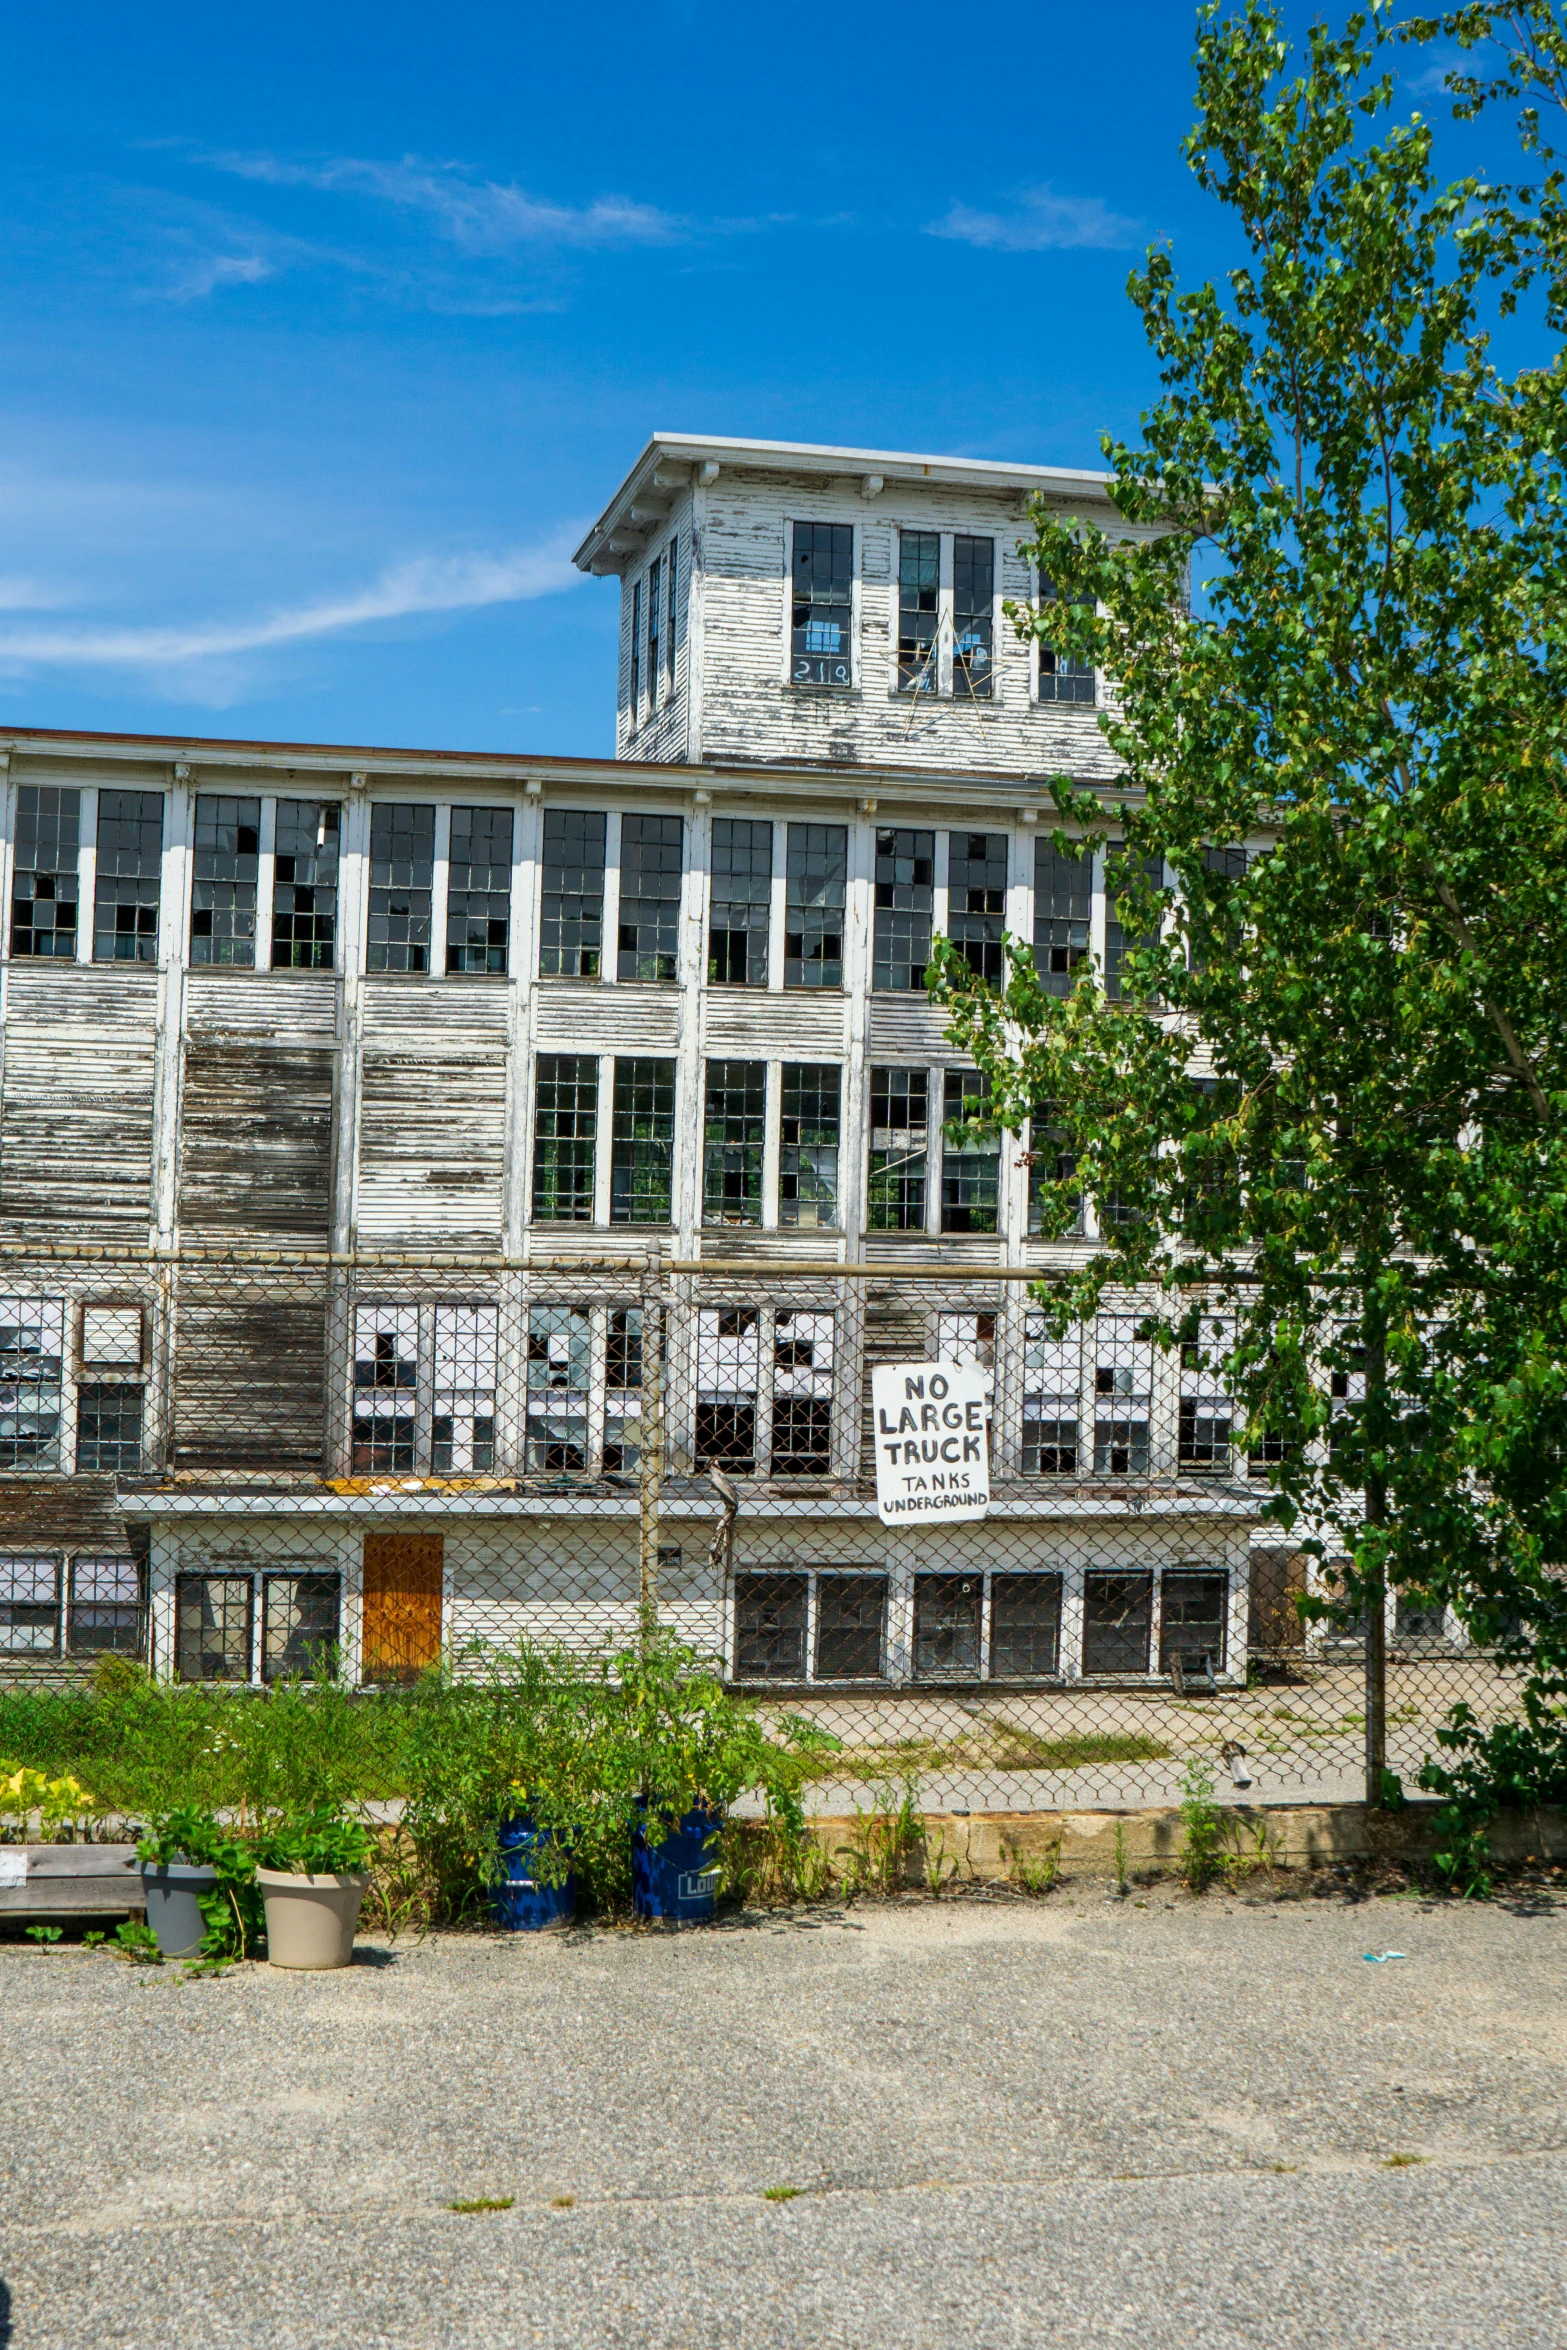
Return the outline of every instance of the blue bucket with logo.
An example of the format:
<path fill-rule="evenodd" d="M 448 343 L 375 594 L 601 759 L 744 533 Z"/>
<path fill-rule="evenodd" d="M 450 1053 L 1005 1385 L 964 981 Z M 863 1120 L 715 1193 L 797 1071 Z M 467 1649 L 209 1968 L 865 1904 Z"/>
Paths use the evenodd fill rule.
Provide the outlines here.
<path fill-rule="evenodd" d="M 661 1840 L 651 1841 L 646 1828 L 647 1803 L 639 1798 L 638 1809 L 643 1817 L 633 1832 L 632 1869 L 634 1907 L 637 1915 L 649 1919 L 688 1923 L 710 1921 L 715 1913 L 719 1876 L 717 1853 L 709 1844 L 722 1825 L 722 1814 L 697 1804 L 677 1821 L 666 1813 L 660 1820 L 665 1832 Z"/>
<path fill-rule="evenodd" d="M 498 1832 L 498 1855 L 506 1876 L 490 1888 L 492 1914 L 498 1926 L 511 1930 L 536 1931 L 572 1922 L 575 1913 L 576 1883 L 574 1872 L 553 1883 L 540 1873 L 540 1855 L 556 1842 L 555 1831 L 541 1828 L 528 1815 L 516 1815 L 503 1821 Z"/>

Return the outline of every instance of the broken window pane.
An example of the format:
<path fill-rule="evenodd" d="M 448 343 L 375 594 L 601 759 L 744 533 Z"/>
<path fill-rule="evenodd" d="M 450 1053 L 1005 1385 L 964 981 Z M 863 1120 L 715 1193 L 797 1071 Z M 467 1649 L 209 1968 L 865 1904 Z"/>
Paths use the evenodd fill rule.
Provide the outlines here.
<path fill-rule="evenodd" d="M 953 593 L 953 695 L 966 694 L 977 700 L 992 698 L 995 553 L 993 538 L 957 535 L 954 540 Z"/>
<path fill-rule="evenodd" d="M 272 942 L 272 968 L 332 969 L 334 961 L 340 838 L 339 804 L 312 800 L 278 800 L 276 816 Z"/>
<path fill-rule="evenodd" d="M 593 1221 L 594 1184 L 598 1062 L 593 1056 L 540 1054 L 537 1061 L 532 1214 L 536 1221 Z"/>
<path fill-rule="evenodd" d="M 531 1474 L 577 1474 L 587 1469 L 588 1413 L 591 1368 L 591 1317 L 585 1306 L 547 1305 L 529 1308 L 527 1348 L 527 1467 Z"/>
<path fill-rule="evenodd" d="M 334 1572 L 268 1573 L 263 1579 L 262 1680 L 268 1684 L 284 1678 L 329 1679 L 338 1671 L 340 1644 L 340 1577 Z"/>
<path fill-rule="evenodd" d="M 761 1316 L 757 1308 L 700 1308 L 698 1316 L 695 1452 L 699 1466 L 713 1461 L 740 1473 L 750 1473 L 755 1465 L 756 1425 L 760 1378 Z"/>
<path fill-rule="evenodd" d="M 980 1653 L 981 1575 L 943 1574 L 917 1574 L 914 1578 L 914 1675 L 919 1680 L 970 1680 L 978 1678 Z"/>
<path fill-rule="evenodd" d="M 192 871 L 190 961 L 194 964 L 254 968 L 260 815 L 260 799 L 197 794 Z"/>
<path fill-rule="evenodd" d="M 744 1681 L 761 1680 L 804 1681 L 808 1608 L 808 1578 L 802 1574 L 742 1573 L 735 1576 L 736 1646 L 736 1677 Z"/>
<path fill-rule="evenodd" d="M 488 1474 L 495 1467 L 495 1396 L 498 1373 L 498 1309 L 492 1305 L 436 1306 L 434 1326 L 434 1389 L 431 1464 L 434 1474 Z"/>
<path fill-rule="evenodd" d="M 211 1575 L 181 1574 L 176 1581 L 175 1662 L 177 1677 L 184 1682 L 229 1681 L 250 1682 L 254 1579 L 249 1575 Z"/>
<path fill-rule="evenodd" d="M 64 1347 L 64 1305 L 14 1298 L 0 1299 L 0 1468 L 59 1469 L 60 1459 L 61 1376 Z"/>
<path fill-rule="evenodd" d="M 544 816 L 540 972 L 544 976 L 597 977 L 600 972 L 607 820 L 603 812 L 548 807 Z"/>
<path fill-rule="evenodd" d="M 766 1064 L 759 1061 L 709 1061 L 706 1073 L 703 1221 L 710 1224 L 757 1225 L 761 1223 L 766 1097 Z"/>
<path fill-rule="evenodd" d="M 1051 1571 L 992 1575 L 990 1676 L 1000 1679 L 1027 1679 L 1054 1676 L 1059 1672 L 1062 1599 L 1062 1576 Z"/>
<path fill-rule="evenodd" d="M 1092 705 L 1095 700 L 1095 675 L 1093 666 L 1074 655 L 1058 651 L 1046 641 L 1040 641 L 1038 660 L 1038 698 L 1040 702 L 1074 703 Z M 1041 575 L 1038 583 L 1042 609 L 1059 601 L 1056 589 L 1047 577 Z M 1073 599 L 1079 606 L 1092 604 L 1090 598 Z"/>
<path fill-rule="evenodd" d="M 909 531 L 900 532 L 898 686 L 901 691 L 935 692 L 938 680 L 937 665 L 940 577 L 940 533 Z"/>
<path fill-rule="evenodd" d="M 678 539 L 671 539 L 666 558 L 666 620 L 665 631 L 667 692 L 672 695 L 675 690 L 677 650 L 677 585 L 679 574 Z"/>
<path fill-rule="evenodd" d="M 792 527 L 791 682 L 848 688 L 853 683 L 853 526 L 844 524 L 795 522 Z"/>
<path fill-rule="evenodd" d="M 830 1312 L 774 1311 L 774 1359 L 771 1472 L 775 1476 L 827 1475 L 831 1467 L 831 1433 L 834 1362 L 834 1318 Z"/>
<path fill-rule="evenodd" d="M 679 921 L 683 862 L 683 820 L 677 816 L 626 815 L 621 820 L 618 978 L 623 981 L 674 981 L 678 974 Z"/>
<path fill-rule="evenodd" d="M 998 1318 L 995 1310 L 943 1312 L 937 1315 L 936 1360 L 994 1371 Z"/>
<path fill-rule="evenodd" d="M 1199 1339 L 1183 1343 L 1180 1352 L 1180 1380 L 1178 1462 L 1182 1471 L 1227 1472 L 1231 1464 L 1231 1438 L 1234 1410 L 1225 1362 L 1234 1338 L 1226 1323 L 1204 1323 Z"/>
<path fill-rule="evenodd" d="M 966 1121 L 986 1116 L 989 1104 L 989 1080 L 981 1071 L 947 1070 L 944 1083 L 945 1125 L 942 1171 L 942 1231 L 950 1233 L 994 1233 L 998 1228 L 1000 1135 L 977 1133 Z"/>
<path fill-rule="evenodd" d="M 367 968 L 371 971 L 416 973 L 429 971 L 434 867 L 435 815 L 434 805 L 377 803 L 372 807 Z"/>
<path fill-rule="evenodd" d="M 79 887 L 78 872 L 80 793 L 75 791 L 22 785 L 17 792 L 16 834 L 12 896 L 11 955 L 74 958 L 77 952 Z"/>
<path fill-rule="evenodd" d="M 933 901 L 934 831 L 884 827 L 877 831 L 874 882 L 874 988 L 878 990 L 923 990 L 930 951 Z"/>
<path fill-rule="evenodd" d="M 870 1166 L 868 1220 L 871 1231 L 926 1229 L 928 1075 L 924 1069 L 872 1068 L 871 1075 Z"/>
<path fill-rule="evenodd" d="M 1094 1373 L 1095 1408 L 1094 1471 L 1099 1474 L 1146 1476 L 1149 1469 L 1152 1365 L 1151 1342 L 1140 1336 L 1137 1316 L 1098 1315 L 1094 1325 L 1095 1368 Z"/>
<path fill-rule="evenodd" d="M 824 1574 L 818 1578 L 815 1677 L 820 1680 L 868 1680 L 882 1678 L 887 1595 L 887 1578 L 878 1574 Z"/>
<path fill-rule="evenodd" d="M 669 1224 L 672 1220 L 672 1184 L 675 1114 L 675 1060 L 638 1056 L 615 1059 L 614 1076 L 610 1222 L 622 1224 Z"/>
<path fill-rule="evenodd" d="M 0 1556 L 0 1654 L 26 1653 L 32 1655 L 58 1653 L 60 1642 L 59 1560 L 51 1556 Z"/>
<path fill-rule="evenodd" d="M 788 828 L 785 926 L 785 985 L 841 988 L 843 977 L 843 939 L 848 837 L 846 826 L 791 822 Z"/>
<path fill-rule="evenodd" d="M 770 919 L 773 829 L 769 821 L 713 820 L 708 978 L 713 983 L 766 987 L 768 975 L 768 939 Z"/>
<path fill-rule="evenodd" d="M 1152 1616 L 1152 1575 L 1145 1574 L 1089 1573 L 1084 1578 L 1083 1672 L 1090 1675 L 1126 1673 L 1144 1674 L 1148 1672 Z"/>
<path fill-rule="evenodd" d="M 156 962 L 163 830 L 163 794 L 99 789 L 98 802 L 94 960 Z"/>
<path fill-rule="evenodd" d="M 134 1557 L 87 1557 L 78 1555 L 70 1564 L 69 1648 L 71 1654 L 115 1654 L 137 1656 L 145 1647 L 144 1604 L 140 1567 Z"/>
<path fill-rule="evenodd" d="M 1134 885 L 1134 877 L 1140 875 L 1157 889 L 1162 886 L 1162 861 L 1157 857 L 1131 861 L 1125 857 L 1123 842 L 1111 841 L 1107 848 L 1105 992 L 1111 999 L 1120 999 L 1123 993 L 1123 973 L 1127 955 L 1141 946 L 1157 943 L 1158 928 L 1143 932 L 1125 930 L 1119 916 L 1115 884 L 1118 875 L 1124 889 Z"/>
<path fill-rule="evenodd" d="M 1064 1131 L 1049 1122 L 1048 1105 L 1045 1118 L 1031 1120 L 1028 1131 L 1029 1141 L 1028 1236 L 1039 1237 L 1044 1233 L 1046 1187 L 1067 1183 L 1076 1172 L 1077 1154 L 1070 1148 Z M 1053 1231 L 1050 1237 L 1065 1237 L 1083 1232 L 1083 1200 L 1080 1192 L 1074 1195 L 1071 1220 L 1062 1231 Z"/>
<path fill-rule="evenodd" d="M 606 1410 L 603 1466 L 606 1472 L 632 1473 L 638 1468 L 640 1457 L 640 1421 L 643 1372 L 643 1315 L 640 1307 L 611 1308 L 608 1320 L 606 1355 Z"/>
<path fill-rule="evenodd" d="M 633 730 L 639 725 L 641 713 L 642 649 L 642 582 L 638 579 L 632 585 L 630 615 L 629 696 L 629 719 Z"/>
<path fill-rule="evenodd" d="M 954 832 L 949 835 L 948 934 L 972 970 L 985 981 L 999 986 L 1002 981 L 1008 859 L 1008 844 L 1006 834 Z"/>
<path fill-rule="evenodd" d="M 838 1064 L 784 1064 L 782 1071 L 779 1200 L 779 1224 L 791 1227 L 834 1227 L 837 1222 L 838 1172 L 842 1077 Z"/>
<path fill-rule="evenodd" d="M 513 829 L 513 814 L 509 808 L 452 807 L 450 817 L 446 950 L 446 972 L 504 975 L 507 969 Z"/>
<path fill-rule="evenodd" d="M 379 1473 L 415 1473 L 418 1406 L 418 1308 L 413 1306 L 363 1306 L 356 1309 L 352 1441 L 352 1471 L 355 1476 Z"/>
<path fill-rule="evenodd" d="M 1075 858 L 1064 856 L 1048 840 L 1038 840 L 1035 847 L 1034 961 L 1041 985 L 1048 994 L 1064 997 L 1070 993 L 1077 972 L 1089 959 L 1092 886 L 1092 855 Z"/>
<path fill-rule="evenodd" d="M 1184 1674 L 1222 1673 L 1225 1666 L 1228 1577 L 1222 1572 L 1165 1572 L 1161 1579 L 1160 1673 L 1169 1674 L 1174 1657 L 1179 1659 Z"/>
<path fill-rule="evenodd" d="M 77 1429 L 75 1463 L 78 1474 L 92 1472 L 134 1475 L 140 1472 L 143 1417 L 143 1390 L 137 1385 L 83 1383 L 77 1389 Z"/>
<path fill-rule="evenodd" d="M 1074 1329 L 1061 1339 L 1051 1337 L 1045 1315 L 1031 1312 L 1025 1316 L 1024 1345 L 1022 1468 L 1025 1475 L 1076 1475 L 1079 1464 L 1079 1423 L 1081 1367 L 1081 1333 Z"/>

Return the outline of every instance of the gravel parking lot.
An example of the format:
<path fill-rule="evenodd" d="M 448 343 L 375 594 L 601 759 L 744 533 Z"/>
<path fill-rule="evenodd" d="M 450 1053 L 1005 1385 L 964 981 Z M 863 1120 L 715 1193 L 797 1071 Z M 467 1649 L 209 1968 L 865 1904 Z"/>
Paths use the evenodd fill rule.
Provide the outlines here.
<path fill-rule="evenodd" d="M 1192 1900 L 1155 1888 L 1119 1903 L 1095 1886 L 1034 1903 L 998 1896 L 766 1917 L 671 1937 L 586 1929 L 565 1937 L 441 1936 L 417 1946 L 365 1943 L 347 1973 L 291 1977 L 257 1965 L 195 1982 L 73 1949 L 0 1944 L 5 2088 L 0 2122 L 0 2343 L 28 2350 L 89 2346 L 616 2345 L 618 2350 L 841 2345 L 947 2350 L 1027 2344 L 1468 2346 L 1566 2344 L 1567 1908 L 1550 1900 L 1462 1909 L 1403 1899 Z"/>

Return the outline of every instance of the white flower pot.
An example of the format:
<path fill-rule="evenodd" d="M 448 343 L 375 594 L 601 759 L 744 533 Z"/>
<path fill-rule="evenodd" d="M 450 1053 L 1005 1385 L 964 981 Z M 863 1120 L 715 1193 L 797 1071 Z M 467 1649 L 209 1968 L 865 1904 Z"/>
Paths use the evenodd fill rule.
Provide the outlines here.
<path fill-rule="evenodd" d="M 265 1912 L 269 1963 L 283 1968 L 317 1970 L 347 1966 L 351 1962 L 355 1930 L 364 1893 L 369 1881 L 369 1872 L 312 1875 L 257 1868 L 257 1882 L 262 1892 Z"/>

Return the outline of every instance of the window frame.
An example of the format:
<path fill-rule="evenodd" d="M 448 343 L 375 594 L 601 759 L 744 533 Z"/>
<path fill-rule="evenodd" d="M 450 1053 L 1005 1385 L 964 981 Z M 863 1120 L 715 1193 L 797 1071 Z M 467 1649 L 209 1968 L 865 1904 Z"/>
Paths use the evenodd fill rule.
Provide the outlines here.
<path fill-rule="evenodd" d="M 861 578 L 863 533 L 859 524 L 822 517 L 787 517 L 784 553 L 782 630 L 783 682 L 797 692 L 839 694 L 858 692 L 860 686 Z M 848 534 L 847 598 L 828 593 L 818 599 L 813 578 L 803 593 L 798 585 L 799 563 L 796 535 L 803 530 Z M 822 612 L 846 612 L 847 655 L 820 649 L 796 648 L 796 635 L 810 630 L 818 603 Z M 844 668 L 848 674 L 835 677 L 809 674 L 813 665 Z M 819 550 L 813 545 L 810 560 L 814 566 Z M 836 574 L 837 548 L 832 548 L 832 564 Z M 829 587 L 839 584 L 834 576 Z"/>

